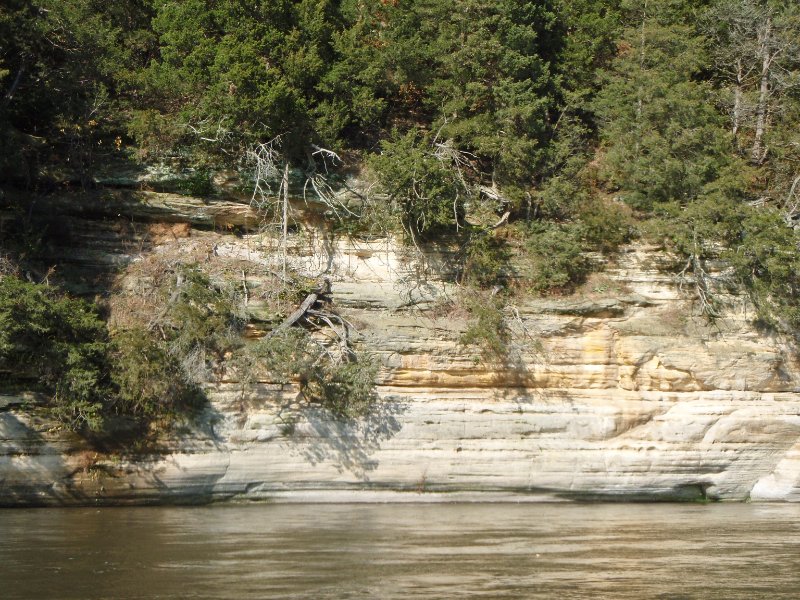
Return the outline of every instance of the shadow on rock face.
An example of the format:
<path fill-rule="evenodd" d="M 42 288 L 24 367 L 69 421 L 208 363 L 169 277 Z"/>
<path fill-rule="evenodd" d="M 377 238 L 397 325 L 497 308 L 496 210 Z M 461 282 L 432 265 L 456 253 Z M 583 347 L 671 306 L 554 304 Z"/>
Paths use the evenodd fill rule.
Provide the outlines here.
<path fill-rule="evenodd" d="M 296 443 L 296 450 L 312 465 L 328 462 L 332 463 L 339 472 L 349 472 L 364 481 L 368 481 L 368 473 L 376 469 L 379 463 L 371 457 L 380 448 L 381 443 L 390 439 L 402 429 L 401 416 L 408 410 L 407 403 L 394 399 L 386 399 L 377 402 L 368 415 L 359 419 L 338 419 L 327 410 L 315 407 L 305 409 L 301 414 L 304 443 Z"/>
<path fill-rule="evenodd" d="M 91 499 L 70 484 L 74 469 L 66 463 L 61 448 L 52 444 L 36 429 L 13 413 L 4 411 L 0 413 L 0 506 L 28 506 L 88 503 Z"/>

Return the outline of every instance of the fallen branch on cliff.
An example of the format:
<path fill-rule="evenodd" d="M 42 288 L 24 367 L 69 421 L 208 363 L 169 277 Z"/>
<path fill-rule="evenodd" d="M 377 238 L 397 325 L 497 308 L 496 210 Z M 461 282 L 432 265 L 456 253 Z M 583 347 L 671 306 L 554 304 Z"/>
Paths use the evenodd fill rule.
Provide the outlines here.
<path fill-rule="evenodd" d="M 297 309 L 269 334 L 268 338 L 272 337 L 281 332 L 287 329 L 299 321 L 313 305 L 317 302 L 319 295 L 312 292 L 306 297 Z"/>
<path fill-rule="evenodd" d="M 251 346 L 243 363 L 242 373 L 268 375 L 273 383 L 297 385 L 298 393 L 288 406 L 294 411 L 310 405 L 322 406 L 338 418 L 349 419 L 366 415 L 376 398 L 374 390 L 378 364 L 371 356 L 357 355 L 352 346 L 352 332 L 356 328 L 346 318 L 336 313 L 330 305 L 331 283 L 326 279 L 320 286 L 306 295 L 296 310 L 269 334 Z M 288 427 L 295 420 L 293 416 L 286 423 Z"/>
<path fill-rule="evenodd" d="M 341 319 L 336 315 L 330 313 L 316 310 L 312 311 L 313 306 L 321 301 L 330 302 L 329 296 L 331 292 L 331 285 L 330 280 L 326 278 L 318 288 L 309 293 L 296 310 L 293 312 L 279 325 L 269 334 L 268 338 L 272 337 L 294 325 L 308 314 L 314 314 L 314 316 L 327 318 L 332 317 Z"/>

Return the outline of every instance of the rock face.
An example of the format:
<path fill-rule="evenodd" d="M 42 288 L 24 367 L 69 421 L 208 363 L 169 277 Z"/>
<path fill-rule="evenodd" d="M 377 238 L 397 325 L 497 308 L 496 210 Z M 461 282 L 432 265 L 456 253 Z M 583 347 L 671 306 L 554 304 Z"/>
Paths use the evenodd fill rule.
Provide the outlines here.
<path fill-rule="evenodd" d="M 659 256 L 651 248 L 630 247 L 578 296 L 525 301 L 509 309 L 515 341 L 507 359 L 491 365 L 476 358 L 476 350 L 458 343 L 466 324 L 462 315 L 441 309 L 451 288 L 432 277 L 424 286 L 412 285 L 409 274 L 415 267 L 391 241 L 327 241 L 314 248 L 294 248 L 294 261 L 310 274 L 329 273 L 335 302 L 359 328 L 363 348 L 375 353 L 382 365 L 378 390 L 381 400 L 373 414 L 359 423 L 337 422 L 320 410 L 306 409 L 289 420 L 284 411 L 296 392 L 263 382 L 243 392 L 234 380 L 209 385 L 210 405 L 199 428 L 166 440 L 156 452 L 130 457 L 101 455 L 20 410 L 18 398 L 0 398 L 0 503 L 7 505 L 97 503 L 198 502 L 226 499 L 355 501 L 455 499 L 647 499 L 800 500 L 800 380 L 795 357 L 781 342 L 750 327 L 748 305 L 735 297 L 728 317 L 712 325 L 692 315 L 690 301 L 672 278 L 653 266 Z M 218 241 L 214 251 L 253 255 L 259 243 L 256 233 Z M 193 237 L 217 235 L 193 230 Z"/>

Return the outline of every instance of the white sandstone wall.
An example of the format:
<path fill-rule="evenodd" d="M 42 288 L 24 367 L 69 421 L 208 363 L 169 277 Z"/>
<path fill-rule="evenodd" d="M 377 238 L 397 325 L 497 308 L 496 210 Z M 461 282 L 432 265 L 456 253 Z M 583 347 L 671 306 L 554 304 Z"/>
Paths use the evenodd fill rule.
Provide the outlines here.
<path fill-rule="evenodd" d="M 652 266 L 659 255 L 644 247 L 631 247 L 602 275 L 601 284 L 576 296 L 525 301 L 517 304 L 516 341 L 507 365 L 488 365 L 475 360 L 475 350 L 458 344 L 465 323 L 454 315 L 432 317 L 429 308 L 455 290 L 434 279 L 415 287 L 404 252 L 385 239 L 372 242 L 341 242 L 295 247 L 293 260 L 310 274 L 329 273 L 335 302 L 359 326 L 363 348 L 372 350 L 381 361 L 380 402 L 374 414 L 360 423 L 337 423 L 318 410 L 301 409 L 294 424 L 287 419 L 294 392 L 263 382 L 242 394 L 234 380 L 209 386 L 211 404 L 201 427 L 165 441 L 157 453 L 136 457 L 104 456 L 21 411 L 16 398 L 0 399 L 0 504 L 201 501 L 221 499 L 299 500 L 556 499 L 560 498 L 781 500 L 800 501 L 800 382 L 794 357 L 778 340 L 755 331 L 749 324 L 746 304 L 734 298 L 729 316 L 713 326 L 693 315 L 690 301 L 670 276 Z M 256 235 L 221 240 L 216 251 L 264 261 Z"/>

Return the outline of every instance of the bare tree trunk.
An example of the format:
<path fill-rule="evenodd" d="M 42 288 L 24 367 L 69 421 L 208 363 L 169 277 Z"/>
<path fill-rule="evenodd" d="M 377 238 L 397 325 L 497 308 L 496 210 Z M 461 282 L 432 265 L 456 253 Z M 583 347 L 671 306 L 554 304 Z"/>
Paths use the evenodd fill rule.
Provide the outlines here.
<path fill-rule="evenodd" d="M 737 71 L 736 78 L 736 84 L 734 92 L 733 120 L 732 129 L 732 134 L 734 138 L 734 144 L 738 150 L 738 134 L 741 122 L 742 104 L 742 89 L 744 77 L 744 71 L 742 61 L 741 59 L 737 59 L 736 64 Z"/>
<path fill-rule="evenodd" d="M 287 253 L 288 231 L 288 219 L 289 197 L 289 162 L 285 162 L 282 180 L 283 197 L 282 218 L 282 273 L 285 282 L 287 271 Z"/>
<path fill-rule="evenodd" d="M 7 106 L 11 101 L 24 73 L 26 64 L 25 66 L 24 62 L 20 67 L 14 80 L 11 86 L 4 96 L 2 104 L 3 107 Z"/>
<path fill-rule="evenodd" d="M 760 163 L 763 159 L 763 138 L 766 127 L 767 107 L 769 91 L 769 80 L 772 55 L 770 51 L 772 27 L 772 17 L 768 16 L 762 33 L 759 42 L 762 67 L 759 95 L 756 117 L 756 127 L 753 145 L 751 154 L 751 158 L 754 163 Z"/>

